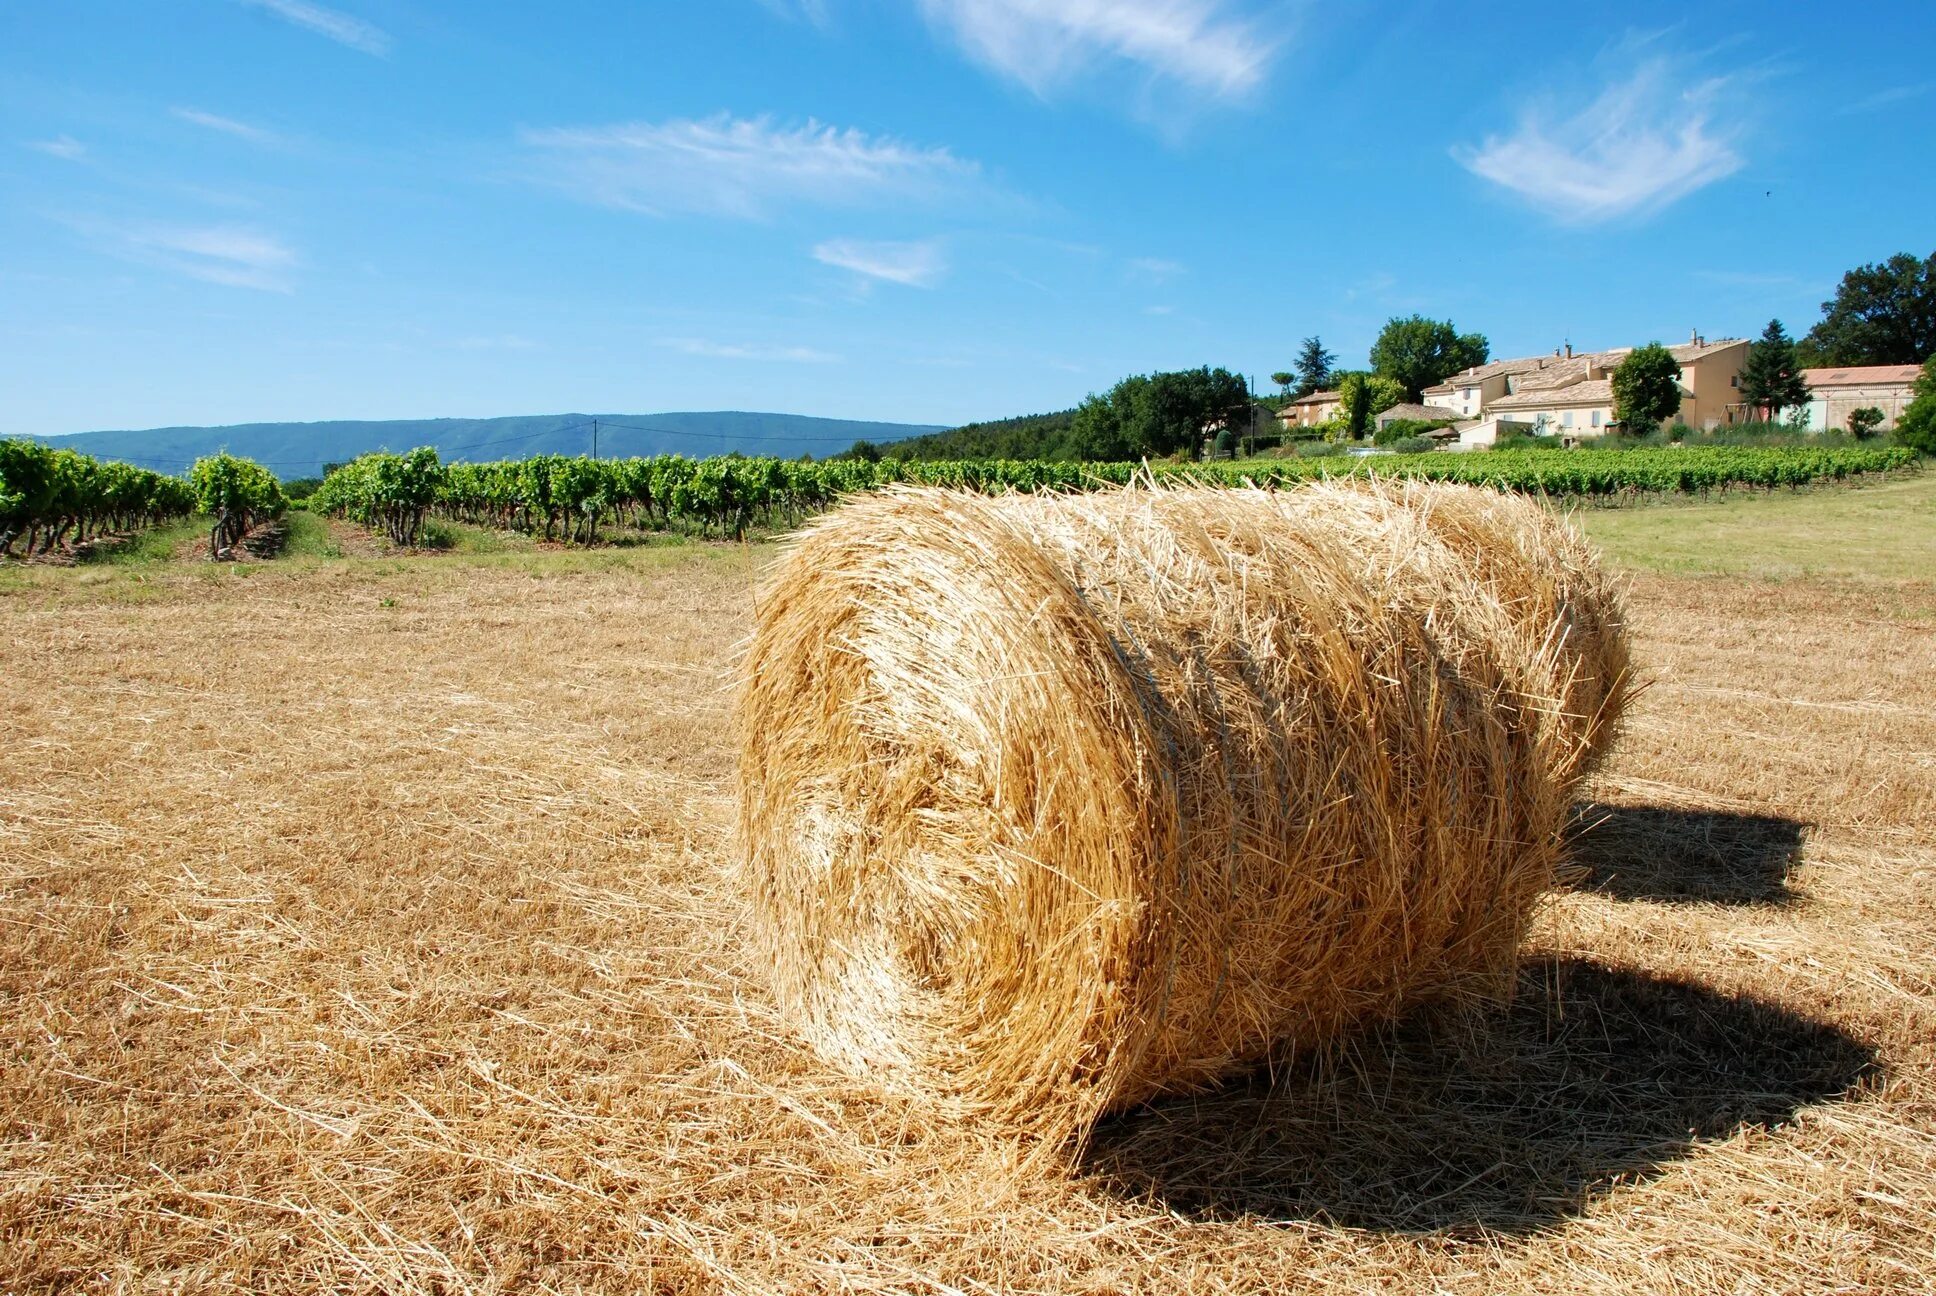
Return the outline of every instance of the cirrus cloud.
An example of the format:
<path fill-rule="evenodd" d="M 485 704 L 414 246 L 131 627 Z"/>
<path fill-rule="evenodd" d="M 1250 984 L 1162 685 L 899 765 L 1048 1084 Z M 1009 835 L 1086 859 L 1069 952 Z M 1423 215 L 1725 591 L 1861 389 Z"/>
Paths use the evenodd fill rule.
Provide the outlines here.
<path fill-rule="evenodd" d="M 71 136 L 63 134 L 49 140 L 28 141 L 24 146 L 39 152 L 68 161 L 78 161 L 85 157 L 88 151 L 85 144 Z"/>
<path fill-rule="evenodd" d="M 813 249 L 813 257 L 821 263 L 854 272 L 868 278 L 923 288 L 932 287 L 946 270 L 946 261 L 940 243 L 935 240 L 904 242 L 835 239 L 822 242 Z"/>
<path fill-rule="evenodd" d="M 130 261 L 173 271 L 205 282 L 272 292 L 292 292 L 290 274 L 300 261 L 296 253 L 277 237 L 249 227 L 234 225 L 184 225 L 80 219 L 66 222 L 103 252 Z"/>
<path fill-rule="evenodd" d="M 1236 97 L 1259 86 L 1276 51 L 1276 43 L 1253 21 L 1234 14 L 1226 0 L 921 0 L 921 8 L 932 24 L 952 35 L 972 59 L 1042 95 L 1056 84 L 1098 64 L 1133 64 L 1155 77 L 1218 97 Z"/>
<path fill-rule="evenodd" d="M 792 204 L 848 206 L 889 197 L 933 199 L 975 183 L 980 168 L 941 147 L 927 147 L 809 120 L 797 126 L 782 126 L 765 117 L 742 119 L 722 114 L 710 118 L 525 130 L 519 138 L 536 157 L 539 178 L 593 203 L 655 215 L 708 214 L 760 220 Z"/>
<path fill-rule="evenodd" d="M 354 16 L 305 0 L 240 0 L 246 5 L 267 11 L 291 24 L 316 33 L 345 46 L 378 57 L 388 57 L 393 41 L 387 32 Z"/>
<path fill-rule="evenodd" d="M 1512 134 L 1487 137 L 1480 146 L 1455 148 L 1452 155 L 1462 166 L 1566 223 L 1591 224 L 1626 216 L 1650 214 L 1737 171 L 1744 163 L 1730 144 L 1731 131 L 1713 125 L 1714 104 L 1726 81 L 1717 78 L 1683 91 L 1674 87 L 1667 62 L 1656 59 L 1613 85 L 1579 111 L 1563 118 L 1541 109 L 1528 110 Z"/>
<path fill-rule="evenodd" d="M 266 145 L 277 143 L 277 137 L 273 132 L 234 119 L 191 107 L 175 106 L 170 109 L 170 114 L 179 120 L 213 131 L 258 144 Z"/>
<path fill-rule="evenodd" d="M 783 345 L 776 346 L 723 343 L 701 338 L 678 337 L 661 339 L 659 346 L 688 355 L 705 358 L 747 361 L 822 364 L 840 363 L 842 358 L 838 355 L 810 347 Z"/>

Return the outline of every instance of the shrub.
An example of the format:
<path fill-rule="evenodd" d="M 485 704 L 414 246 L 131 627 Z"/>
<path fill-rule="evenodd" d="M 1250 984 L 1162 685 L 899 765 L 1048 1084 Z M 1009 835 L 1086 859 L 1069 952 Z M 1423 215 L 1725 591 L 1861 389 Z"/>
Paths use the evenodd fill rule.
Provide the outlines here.
<path fill-rule="evenodd" d="M 1497 440 L 1493 447 L 1494 451 L 1545 450 L 1554 450 L 1562 448 L 1561 438 L 1556 434 L 1540 435 L 1532 435 L 1516 433 Z"/>
<path fill-rule="evenodd" d="M 1391 445 L 1402 439 L 1418 437 L 1427 432 L 1444 428 L 1452 425 L 1453 420 L 1393 419 L 1378 429 L 1373 438 L 1374 444 L 1382 447 Z"/>
<path fill-rule="evenodd" d="M 1388 448 L 1400 454 L 1414 454 L 1435 451 L 1439 448 L 1439 443 L 1432 438 L 1421 436 L 1406 436 L 1390 442 Z"/>
<path fill-rule="evenodd" d="M 1875 435 L 1886 416 L 1880 408 L 1871 406 L 1858 408 L 1850 412 L 1847 419 L 1847 429 L 1851 436 L 1858 440 L 1865 440 Z"/>

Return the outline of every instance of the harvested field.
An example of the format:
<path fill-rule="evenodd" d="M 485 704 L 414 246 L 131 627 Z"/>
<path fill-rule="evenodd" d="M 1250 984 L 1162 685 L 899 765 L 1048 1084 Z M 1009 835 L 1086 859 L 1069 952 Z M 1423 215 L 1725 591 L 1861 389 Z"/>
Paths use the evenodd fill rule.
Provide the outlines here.
<path fill-rule="evenodd" d="M 758 990 L 725 846 L 732 815 L 727 653 L 747 630 L 760 549 L 696 546 L 628 551 L 0 571 L 0 1290 L 891 1291 L 1895 1292 L 1936 1289 L 1936 587 L 1873 576 L 1791 581 L 1640 574 L 1630 599 L 1637 659 L 1655 676 L 1582 806 L 1572 882 L 1543 910 L 1515 1004 L 1500 1014 L 1416 1017 L 1300 1067 L 1109 1119 L 1076 1166 L 1023 1164 L 1014 1146 L 834 1073 L 793 1040 Z"/>

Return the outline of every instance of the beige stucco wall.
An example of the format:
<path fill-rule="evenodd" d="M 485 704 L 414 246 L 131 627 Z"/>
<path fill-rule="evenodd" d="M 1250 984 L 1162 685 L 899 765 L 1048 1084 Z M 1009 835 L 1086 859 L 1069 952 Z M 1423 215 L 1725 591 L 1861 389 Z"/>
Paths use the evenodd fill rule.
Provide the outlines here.
<path fill-rule="evenodd" d="M 1611 403 L 1576 405 L 1555 403 L 1529 408 L 1524 407 L 1497 411 L 1497 417 L 1525 424 L 1536 424 L 1543 415 L 1547 421 L 1546 433 L 1567 436 L 1589 436 L 1604 433 L 1613 418 Z"/>
<path fill-rule="evenodd" d="M 1696 361 L 1682 363 L 1681 383 L 1691 394 L 1683 398 L 1679 419 L 1690 427 L 1705 430 L 1742 421 L 1741 398 L 1738 388 L 1738 381 L 1750 344 L 1744 340 L 1733 345 L 1711 351 Z"/>
<path fill-rule="evenodd" d="M 1818 431 L 1831 428 L 1846 429 L 1849 412 L 1859 408 L 1873 407 L 1881 410 L 1885 417 L 1881 429 L 1890 431 L 1910 399 L 1909 393 L 1910 383 L 1895 383 L 1814 388 L 1809 406 L 1809 429 Z"/>

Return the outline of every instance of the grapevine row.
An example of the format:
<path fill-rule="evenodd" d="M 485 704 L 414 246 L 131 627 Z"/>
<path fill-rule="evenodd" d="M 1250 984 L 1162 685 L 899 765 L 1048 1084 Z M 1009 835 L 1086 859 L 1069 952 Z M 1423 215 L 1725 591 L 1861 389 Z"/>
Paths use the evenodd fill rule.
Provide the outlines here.
<path fill-rule="evenodd" d="M 849 494 L 904 483 L 985 491 L 1085 490 L 1128 483 L 1139 473 L 1233 485 L 1283 486 L 1316 478 L 1350 475 L 1400 475 L 1572 498 L 1605 498 L 1660 493 L 1701 493 L 1737 487 L 1774 488 L 1906 467 L 1917 456 L 1902 447 L 1705 447 L 1677 450 L 1504 452 L 1348 458 L 1336 457 L 1180 465 L 982 460 L 809 462 L 733 456 L 693 459 L 678 455 L 609 460 L 553 455 L 478 464 L 441 464 L 433 449 L 365 456 L 329 474 L 311 506 L 383 530 L 398 544 L 415 544 L 427 514 L 578 543 L 594 542 L 602 525 L 657 530 L 694 527 L 703 534 L 742 535 L 755 524 L 792 525 Z"/>
<path fill-rule="evenodd" d="M 198 511 L 211 518 L 210 555 L 214 559 L 234 547 L 254 526 L 282 515 L 287 504 L 279 480 L 267 469 L 252 461 L 223 453 L 195 461 L 188 478 Z"/>
<path fill-rule="evenodd" d="M 188 481 L 28 440 L 0 440 L 0 554 L 12 554 L 15 543 L 25 538 L 25 554 L 46 553 L 65 543 L 79 544 L 108 531 L 128 531 L 181 518 L 194 511 L 196 500 Z"/>

